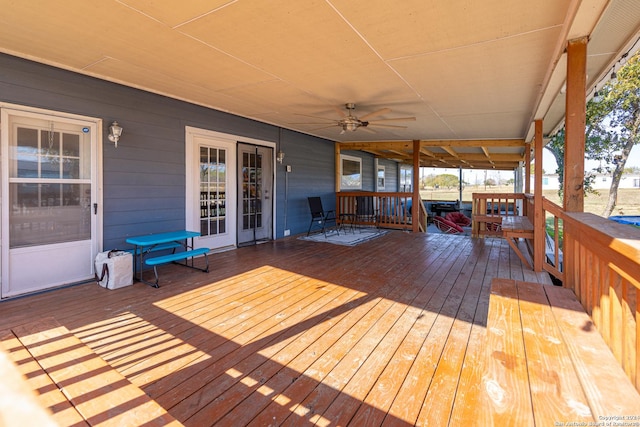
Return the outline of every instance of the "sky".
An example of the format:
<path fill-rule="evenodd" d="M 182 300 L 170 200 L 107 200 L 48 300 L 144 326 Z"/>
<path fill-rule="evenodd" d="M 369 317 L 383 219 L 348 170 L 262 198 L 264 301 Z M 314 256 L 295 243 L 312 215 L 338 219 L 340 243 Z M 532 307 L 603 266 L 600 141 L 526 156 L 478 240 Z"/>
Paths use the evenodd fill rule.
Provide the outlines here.
<path fill-rule="evenodd" d="M 557 166 L 554 156 L 546 149 L 543 152 L 543 168 L 546 174 L 555 173 Z M 630 153 L 629 157 L 624 167 L 640 167 L 640 146 L 634 146 Z M 585 171 L 586 171 L 598 166 L 598 162 L 594 161 L 586 161 L 585 167 Z"/>

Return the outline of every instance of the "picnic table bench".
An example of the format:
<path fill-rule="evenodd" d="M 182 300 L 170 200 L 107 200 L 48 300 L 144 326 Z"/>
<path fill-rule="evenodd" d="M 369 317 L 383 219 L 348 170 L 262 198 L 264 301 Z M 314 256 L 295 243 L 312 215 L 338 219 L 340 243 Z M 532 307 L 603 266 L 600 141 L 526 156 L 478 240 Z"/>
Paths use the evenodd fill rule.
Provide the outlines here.
<path fill-rule="evenodd" d="M 209 267 L 207 253 L 211 250 L 208 248 L 194 248 L 193 239 L 201 235 L 199 232 L 184 230 L 169 232 L 143 235 L 126 238 L 126 242 L 130 244 L 134 245 L 133 253 L 137 258 L 134 264 L 134 278 L 138 272 L 137 279 L 154 287 L 159 288 L 159 278 L 157 266 L 171 262 L 205 272 L 209 272 Z M 144 280 L 142 276 L 143 265 L 147 265 L 153 267 L 155 278 L 155 282 L 149 282 Z M 194 265 L 193 258 L 202 255 L 205 259 L 206 268 L 201 268 Z M 152 257 L 147 257 L 150 252 L 172 249 L 173 253 Z M 176 248 L 184 248 L 184 251 L 176 252 Z M 188 263 L 187 259 L 191 259 L 191 264 Z M 186 261 L 183 263 L 176 262 L 182 260 Z"/>

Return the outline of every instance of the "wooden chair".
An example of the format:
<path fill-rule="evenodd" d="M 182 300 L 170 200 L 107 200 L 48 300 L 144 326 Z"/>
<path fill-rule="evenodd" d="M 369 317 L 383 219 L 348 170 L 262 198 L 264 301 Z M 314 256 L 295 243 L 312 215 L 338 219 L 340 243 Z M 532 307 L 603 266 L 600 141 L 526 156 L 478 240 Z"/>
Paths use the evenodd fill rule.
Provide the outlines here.
<path fill-rule="evenodd" d="M 334 210 L 325 211 L 322 205 L 322 201 L 320 197 L 308 197 L 308 202 L 311 214 L 311 220 L 308 231 L 307 236 L 309 235 L 311 231 L 313 226 L 316 225 L 320 227 L 322 232 L 326 237 L 326 223 L 332 221 L 336 224 L 336 218 Z M 338 232 L 337 228 L 335 232 Z"/>

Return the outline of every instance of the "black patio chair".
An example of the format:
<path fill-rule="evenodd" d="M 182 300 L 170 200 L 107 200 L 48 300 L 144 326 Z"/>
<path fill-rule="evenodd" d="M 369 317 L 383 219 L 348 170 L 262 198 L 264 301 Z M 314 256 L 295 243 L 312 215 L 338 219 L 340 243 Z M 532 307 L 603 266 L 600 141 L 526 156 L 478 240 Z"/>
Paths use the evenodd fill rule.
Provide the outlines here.
<path fill-rule="evenodd" d="M 320 197 L 308 197 L 308 201 L 311 214 L 311 220 L 307 235 L 309 235 L 314 225 L 319 226 L 326 237 L 327 222 L 334 222 L 335 225 L 337 225 L 336 220 L 335 211 L 333 210 L 326 211 L 323 209 L 322 202 Z M 336 234 L 338 231 L 336 228 Z"/>
<path fill-rule="evenodd" d="M 374 205 L 374 201 L 372 196 L 356 196 L 356 224 L 373 225 L 376 229 L 378 225 L 378 217 L 377 212 Z"/>

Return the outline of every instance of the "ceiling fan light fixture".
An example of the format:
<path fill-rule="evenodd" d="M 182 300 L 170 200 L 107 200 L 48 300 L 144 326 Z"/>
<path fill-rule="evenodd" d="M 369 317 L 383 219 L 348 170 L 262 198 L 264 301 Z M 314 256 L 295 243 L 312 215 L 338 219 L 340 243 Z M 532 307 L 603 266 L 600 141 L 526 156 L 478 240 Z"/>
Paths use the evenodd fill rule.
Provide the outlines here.
<path fill-rule="evenodd" d="M 359 123 L 349 121 L 351 122 L 348 122 L 344 123 L 343 128 L 343 130 L 348 131 L 356 131 L 359 126 Z"/>

